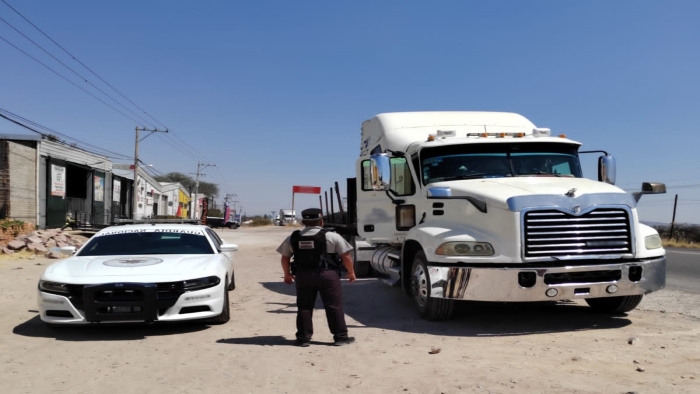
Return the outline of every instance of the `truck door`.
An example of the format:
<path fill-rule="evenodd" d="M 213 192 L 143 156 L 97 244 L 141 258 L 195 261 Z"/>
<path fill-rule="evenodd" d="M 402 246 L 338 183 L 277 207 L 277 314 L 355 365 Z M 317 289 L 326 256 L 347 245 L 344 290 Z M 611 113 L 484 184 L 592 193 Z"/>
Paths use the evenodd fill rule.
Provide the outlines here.
<path fill-rule="evenodd" d="M 363 157 L 356 162 L 356 171 L 358 175 L 357 186 L 357 217 L 358 233 L 361 237 L 371 239 L 375 242 L 393 242 L 402 241 L 406 234 L 416 223 L 416 183 L 408 161 L 406 157 L 395 157 L 390 159 L 391 171 L 391 191 L 376 191 L 372 189 L 370 177 L 370 162 L 369 157 Z M 397 203 L 402 200 L 401 204 L 394 204 L 395 199 Z"/>

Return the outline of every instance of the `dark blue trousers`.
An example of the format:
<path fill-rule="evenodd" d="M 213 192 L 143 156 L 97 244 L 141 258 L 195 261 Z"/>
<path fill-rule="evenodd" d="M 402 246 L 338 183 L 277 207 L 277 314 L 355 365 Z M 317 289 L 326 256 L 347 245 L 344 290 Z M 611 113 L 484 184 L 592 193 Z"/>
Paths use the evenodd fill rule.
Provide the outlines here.
<path fill-rule="evenodd" d="M 297 293 L 297 305 L 298 309 L 296 322 L 297 328 L 296 336 L 298 340 L 306 342 L 310 341 L 313 335 L 313 327 L 312 316 L 317 295 L 320 293 L 324 307 L 329 328 L 335 340 L 341 340 L 349 337 L 344 315 L 342 295 L 342 287 L 339 274 L 333 270 L 323 271 L 297 271 L 295 280 Z"/>

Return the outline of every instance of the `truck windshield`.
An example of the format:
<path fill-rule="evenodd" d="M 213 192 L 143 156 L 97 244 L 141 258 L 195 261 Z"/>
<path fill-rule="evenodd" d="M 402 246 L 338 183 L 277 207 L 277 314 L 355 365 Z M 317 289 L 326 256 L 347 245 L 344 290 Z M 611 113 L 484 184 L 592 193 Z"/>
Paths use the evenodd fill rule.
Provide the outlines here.
<path fill-rule="evenodd" d="M 426 148 L 421 151 L 421 176 L 423 184 L 449 180 L 466 179 L 531 176 L 583 177 L 582 176 L 576 145 L 557 143 L 480 144 L 480 143 Z"/>

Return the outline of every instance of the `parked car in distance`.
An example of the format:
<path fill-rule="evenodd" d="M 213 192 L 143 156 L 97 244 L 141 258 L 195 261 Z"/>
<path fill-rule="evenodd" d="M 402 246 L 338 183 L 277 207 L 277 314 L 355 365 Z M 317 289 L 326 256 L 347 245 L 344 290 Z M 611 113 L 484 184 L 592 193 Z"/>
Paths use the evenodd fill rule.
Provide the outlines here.
<path fill-rule="evenodd" d="M 230 220 L 225 222 L 223 217 L 207 217 L 206 220 L 206 224 L 208 227 L 215 228 L 226 227 L 231 229 L 235 229 L 239 227 L 240 227 L 239 223 Z"/>
<path fill-rule="evenodd" d="M 98 232 L 78 250 L 74 247 L 62 247 L 61 252 L 70 256 L 48 266 L 40 278 L 37 291 L 40 319 L 51 326 L 99 323 L 136 322 L 151 323 L 165 321 L 201 320 L 206 323 L 219 324 L 226 323 L 230 317 L 229 291 L 235 289 L 233 255 L 239 246 L 226 243 L 211 229 L 203 225 L 183 223 L 177 224 L 149 220 L 145 223 L 112 226 Z"/>

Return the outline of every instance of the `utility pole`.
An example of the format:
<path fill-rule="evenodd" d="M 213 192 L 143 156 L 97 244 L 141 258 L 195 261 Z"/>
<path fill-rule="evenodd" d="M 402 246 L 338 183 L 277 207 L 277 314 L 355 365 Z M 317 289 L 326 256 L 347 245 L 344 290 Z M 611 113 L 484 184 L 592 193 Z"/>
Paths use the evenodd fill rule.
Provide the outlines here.
<path fill-rule="evenodd" d="M 673 210 L 672 219 L 670 230 L 669 239 L 673 240 L 674 227 L 675 223 L 676 211 L 678 198 L 678 194 L 675 195 Z"/>
<path fill-rule="evenodd" d="M 198 161 L 197 165 L 197 169 L 195 183 L 195 188 L 193 202 L 194 202 L 190 214 L 190 218 L 194 220 L 194 216 L 197 205 L 197 197 L 199 185 L 199 179 L 200 175 L 203 176 L 206 174 L 201 174 L 201 170 L 207 167 L 215 167 L 215 164 L 208 164 L 202 163 Z"/>
<path fill-rule="evenodd" d="M 137 210 L 137 200 L 138 192 L 137 183 L 138 171 L 139 159 L 138 157 L 139 153 L 139 142 L 146 138 L 155 132 L 163 132 L 167 134 L 168 130 L 148 129 L 141 127 L 135 126 L 135 146 L 133 175 L 132 198 L 132 219 L 136 220 Z M 148 132 L 150 133 L 141 139 L 140 140 L 140 131 Z"/>

